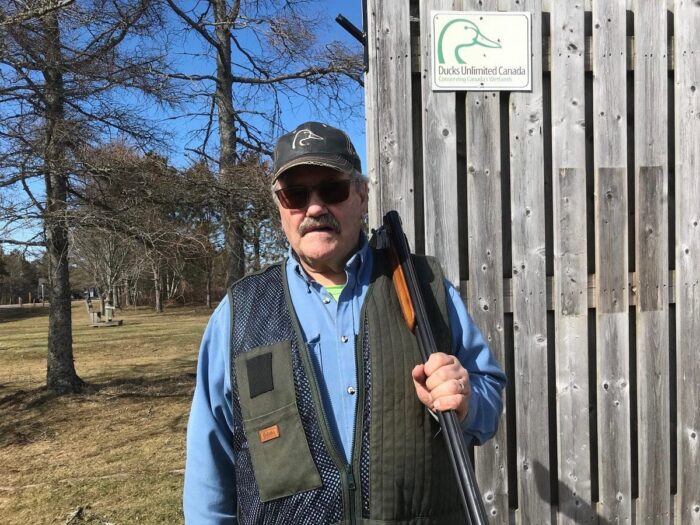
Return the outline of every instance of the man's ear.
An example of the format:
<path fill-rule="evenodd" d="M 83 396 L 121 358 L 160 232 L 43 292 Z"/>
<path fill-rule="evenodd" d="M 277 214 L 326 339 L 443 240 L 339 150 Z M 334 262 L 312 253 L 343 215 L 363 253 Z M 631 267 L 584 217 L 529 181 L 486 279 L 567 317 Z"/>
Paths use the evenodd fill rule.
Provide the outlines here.
<path fill-rule="evenodd" d="M 363 212 L 367 214 L 368 208 L 368 200 L 369 186 L 367 182 L 364 182 L 359 185 L 359 191 L 363 208 Z"/>

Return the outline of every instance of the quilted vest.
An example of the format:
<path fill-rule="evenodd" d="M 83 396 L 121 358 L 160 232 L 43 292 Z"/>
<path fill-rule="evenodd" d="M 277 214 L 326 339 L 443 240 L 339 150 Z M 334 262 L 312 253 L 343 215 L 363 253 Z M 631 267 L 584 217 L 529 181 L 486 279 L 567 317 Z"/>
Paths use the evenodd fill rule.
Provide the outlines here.
<path fill-rule="evenodd" d="M 233 430 L 239 524 L 267 524 L 353 524 L 372 525 L 387 524 L 424 525 L 461 523 L 463 519 L 449 459 L 435 420 L 416 397 L 410 372 L 421 360 L 415 336 L 405 327 L 384 251 L 375 250 L 373 275 L 361 313 L 360 332 L 355 342 L 358 377 L 356 422 L 351 464 L 347 464 L 330 432 L 313 365 L 289 296 L 284 262 L 240 279 L 229 291 L 232 316 L 231 331 L 231 363 L 233 419 L 237 422 Z M 450 352 L 450 337 L 443 274 L 432 258 L 413 256 L 438 347 Z"/>

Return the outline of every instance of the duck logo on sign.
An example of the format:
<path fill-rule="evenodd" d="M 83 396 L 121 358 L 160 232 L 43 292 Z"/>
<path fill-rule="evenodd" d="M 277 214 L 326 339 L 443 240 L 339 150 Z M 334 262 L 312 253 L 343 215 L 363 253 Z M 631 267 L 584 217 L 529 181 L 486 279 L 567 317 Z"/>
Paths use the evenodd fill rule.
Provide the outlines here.
<path fill-rule="evenodd" d="M 445 35 L 452 32 L 460 32 L 457 37 L 448 39 L 451 40 L 458 39 L 460 43 L 452 48 L 452 56 L 447 57 L 450 62 L 454 60 L 458 65 L 467 63 L 461 58 L 460 53 L 462 49 L 474 46 L 478 46 L 497 49 L 502 47 L 500 43 L 487 37 L 482 33 L 477 24 L 472 21 L 465 18 L 458 18 L 451 21 L 444 26 L 439 36 L 437 46 L 438 61 L 441 65 L 446 63 L 444 45 L 445 39 Z"/>
<path fill-rule="evenodd" d="M 531 12 L 431 11 L 431 65 L 432 89 L 438 91 L 497 91 L 527 91 L 532 89 Z"/>

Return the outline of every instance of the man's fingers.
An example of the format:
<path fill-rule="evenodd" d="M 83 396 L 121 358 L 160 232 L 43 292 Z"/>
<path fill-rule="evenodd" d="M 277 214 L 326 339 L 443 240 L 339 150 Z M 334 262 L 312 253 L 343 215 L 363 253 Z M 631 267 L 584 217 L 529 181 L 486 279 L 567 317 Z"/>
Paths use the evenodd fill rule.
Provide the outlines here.
<path fill-rule="evenodd" d="M 458 394 L 453 395 L 448 395 L 439 397 L 434 400 L 434 408 L 441 411 L 456 410 L 460 408 L 463 401 L 463 396 Z"/>
<path fill-rule="evenodd" d="M 438 370 L 444 367 L 453 368 L 462 367 L 456 357 L 438 351 L 437 353 L 431 354 L 428 360 L 425 364 L 425 374 L 429 377 L 435 373 Z"/>
<path fill-rule="evenodd" d="M 445 395 L 450 395 L 457 394 L 464 395 L 468 389 L 468 382 L 464 379 L 451 378 L 439 384 L 430 390 L 431 394 L 436 398 Z"/>
<path fill-rule="evenodd" d="M 420 364 L 415 366 L 412 370 L 412 376 L 414 380 L 420 383 L 424 384 L 427 378 L 424 368 L 424 364 Z"/>
<path fill-rule="evenodd" d="M 459 394 L 451 395 L 441 397 L 434 400 L 433 405 L 434 410 L 443 411 L 455 410 L 459 421 L 462 421 L 466 416 L 468 409 L 468 402 L 466 401 L 467 397 Z"/>
<path fill-rule="evenodd" d="M 432 399 L 433 399 L 429 390 L 426 386 L 426 376 L 424 370 L 424 365 L 416 365 L 412 371 L 412 376 L 416 392 L 419 399 L 422 403 L 432 409 Z"/>
<path fill-rule="evenodd" d="M 455 357 L 445 354 L 432 354 L 430 358 L 424 365 L 417 365 L 412 371 L 412 376 L 417 395 L 420 401 L 430 409 L 442 411 L 455 410 L 460 420 L 464 418 L 468 409 L 468 402 L 470 395 L 470 388 L 468 374 Z"/>

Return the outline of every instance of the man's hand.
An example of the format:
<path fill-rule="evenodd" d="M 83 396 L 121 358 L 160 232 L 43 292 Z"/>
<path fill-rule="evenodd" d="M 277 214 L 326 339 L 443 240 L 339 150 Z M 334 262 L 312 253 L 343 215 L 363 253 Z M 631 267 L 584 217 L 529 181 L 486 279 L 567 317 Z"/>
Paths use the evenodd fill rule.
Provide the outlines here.
<path fill-rule="evenodd" d="M 439 352 L 431 355 L 426 363 L 415 366 L 412 372 L 412 376 L 417 395 L 420 401 L 431 410 L 442 411 L 455 410 L 459 421 L 463 421 L 467 414 L 471 392 L 468 373 L 456 357 Z"/>

